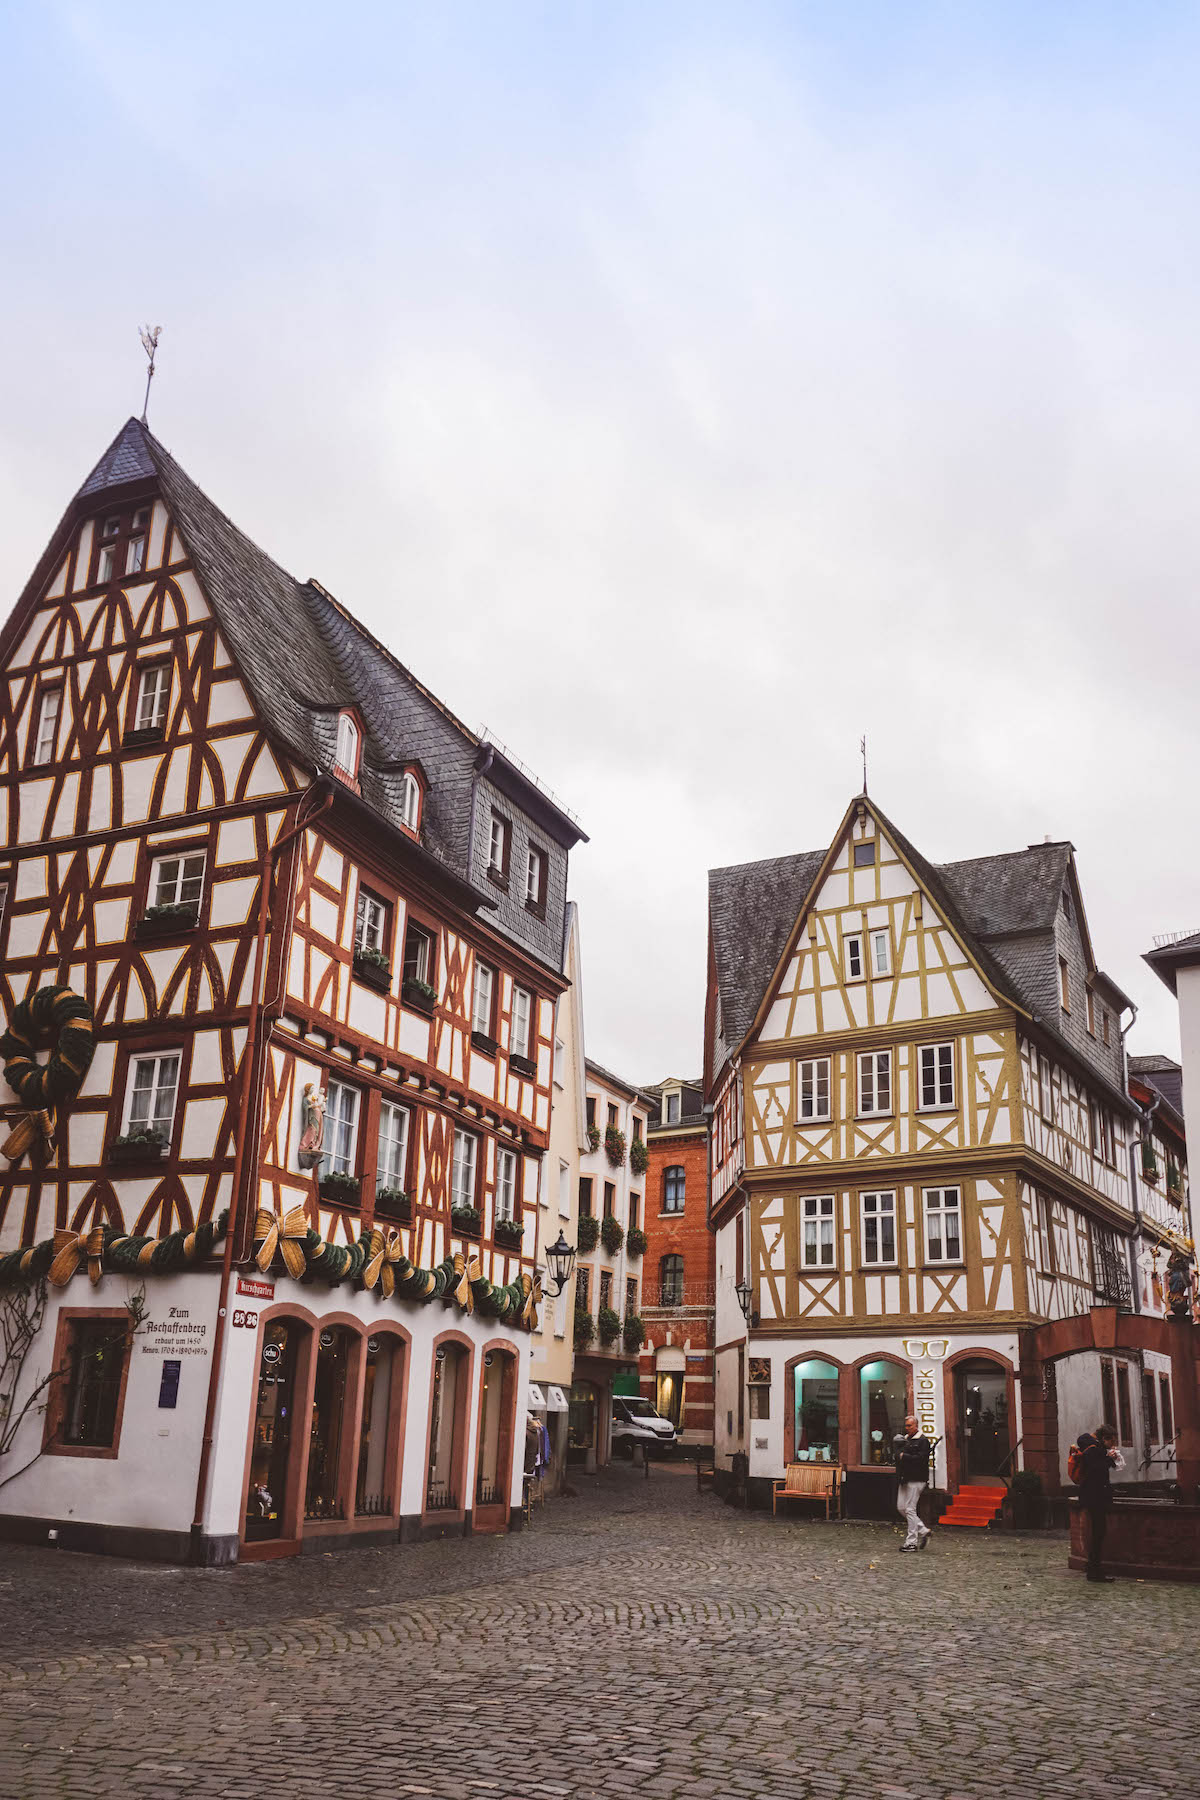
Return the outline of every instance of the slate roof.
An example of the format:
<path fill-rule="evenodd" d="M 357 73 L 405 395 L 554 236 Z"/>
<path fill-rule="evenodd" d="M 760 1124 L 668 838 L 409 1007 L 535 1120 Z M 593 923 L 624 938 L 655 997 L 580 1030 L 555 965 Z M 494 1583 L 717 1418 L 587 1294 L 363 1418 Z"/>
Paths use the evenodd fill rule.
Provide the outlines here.
<path fill-rule="evenodd" d="M 635 1085 L 616 1075 L 589 1056 L 585 1061 L 586 1071 L 594 1076 L 598 1082 L 624 1095 L 631 1101 L 636 1103 L 642 1097 L 641 1092 Z"/>
<path fill-rule="evenodd" d="M 711 870 L 709 874 L 709 907 L 725 1041 L 733 1048 L 743 1040 L 826 853 L 826 849 Z"/>
<path fill-rule="evenodd" d="M 1156 973 L 1173 994 L 1176 990 L 1176 971 L 1178 967 L 1194 966 L 1200 959 L 1200 931 L 1179 936 L 1156 945 L 1154 949 L 1144 954 L 1143 959 Z"/>
<path fill-rule="evenodd" d="M 1155 1054 L 1129 1057 L 1129 1069 L 1131 1076 L 1136 1076 L 1147 1086 L 1159 1093 L 1182 1121 L 1183 1115 L 1182 1069 L 1179 1064 L 1166 1056 Z"/>
<path fill-rule="evenodd" d="M 180 532 L 233 655 L 273 736 L 309 768 L 332 769 L 339 710 L 356 707 L 365 727 L 360 773 L 361 799 L 394 829 L 401 828 L 400 790 L 403 763 L 419 762 L 430 784 L 422 825 L 422 847 L 463 880 L 470 881 L 470 796 L 476 765 L 485 748 L 483 740 L 466 726 L 316 581 L 299 582 L 223 514 L 141 421 L 130 418 L 81 487 L 73 505 L 133 482 L 154 479 Z M 533 783 L 530 794 L 559 818 L 566 847 L 583 834 Z M 493 905 L 492 895 L 478 892 L 480 904 Z"/>

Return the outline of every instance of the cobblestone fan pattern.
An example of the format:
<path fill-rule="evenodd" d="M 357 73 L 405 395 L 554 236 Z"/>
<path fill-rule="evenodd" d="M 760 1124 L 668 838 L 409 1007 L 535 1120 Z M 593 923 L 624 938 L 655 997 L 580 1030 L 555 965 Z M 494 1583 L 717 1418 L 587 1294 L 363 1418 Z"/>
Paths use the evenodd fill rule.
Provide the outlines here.
<path fill-rule="evenodd" d="M 342 1553 L 225 1571 L 178 1570 L 0 1546 L 0 1793 L 5 1800 L 192 1795 L 221 1800 L 386 1800 L 415 1794 L 442 1800 L 569 1800 L 637 1794 L 651 1800 L 1063 1800 L 1185 1800 L 1200 1793 L 1191 1721 L 1200 1706 L 1200 1590 L 1162 1584 L 1089 1585 L 1067 1572 L 1065 1539 L 941 1533 L 923 1555 L 896 1555 L 899 1535 L 887 1526 L 771 1519 L 731 1510 L 680 1471 L 616 1469 L 581 1484 L 580 1497 L 549 1506 L 522 1536 Z"/>

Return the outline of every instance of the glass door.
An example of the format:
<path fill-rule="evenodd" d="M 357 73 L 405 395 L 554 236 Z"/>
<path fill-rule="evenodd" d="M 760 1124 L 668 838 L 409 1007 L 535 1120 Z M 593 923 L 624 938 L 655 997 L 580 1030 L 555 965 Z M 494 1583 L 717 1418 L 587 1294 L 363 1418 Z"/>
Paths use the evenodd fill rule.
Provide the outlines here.
<path fill-rule="evenodd" d="M 980 1361 L 959 1366 L 955 1373 L 962 1448 L 962 1466 L 965 1479 L 998 1478 L 1011 1450 L 1007 1374 L 997 1365 Z"/>
<path fill-rule="evenodd" d="M 267 1324 L 260 1361 L 251 1465 L 245 1515 L 245 1536 L 248 1543 L 281 1537 L 286 1510 L 289 1454 L 293 1422 L 293 1399 L 299 1327 L 297 1322 L 284 1319 Z"/>

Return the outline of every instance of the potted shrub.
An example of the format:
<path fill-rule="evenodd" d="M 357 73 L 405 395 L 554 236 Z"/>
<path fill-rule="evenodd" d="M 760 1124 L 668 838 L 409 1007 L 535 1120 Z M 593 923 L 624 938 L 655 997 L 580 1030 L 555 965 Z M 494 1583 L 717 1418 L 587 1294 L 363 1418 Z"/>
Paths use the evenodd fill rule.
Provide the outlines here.
<path fill-rule="evenodd" d="M 452 1227 L 461 1234 L 469 1236 L 478 1236 L 481 1228 L 481 1216 L 477 1207 L 469 1205 L 452 1205 L 451 1210 Z"/>
<path fill-rule="evenodd" d="M 601 1340 L 604 1345 L 611 1345 L 621 1333 L 621 1320 L 615 1310 L 610 1307 L 600 1307 L 598 1317 L 598 1327 Z"/>
<path fill-rule="evenodd" d="M 645 1234 L 640 1228 L 634 1227 L 629 1230 L 625 1238 L 627 1252 L 633 1256 L 641 1256 L 645 1253 L 647 1246 L 647 1239 Z"/>
<path fill-rule="evenodd" d="M 1021 1470 L 1012 1475 L 1009 1490 L 1013 1528 L 1018 1529 L 1041 1529 L 1044 1522 L 1044 1491 L 1042 1477 L 1036 1470 Z"/>
<path fill-rule="evenodd" d="M 636 1138 L 630 1148 L 630 1166 L 633 1173 L 640 1176 L 645 1173 L 648 1166 L 648 1149 L 644 1140 Z"/>
<path fill-rule="evenodd" d="M 1142 1174 L 1147 1183 L 1153 1184 L 1158 1182 L 1159 1172 L 1154 1141 L 1147 1138 L 1141 1141 Z"/>
<path fill-rule="evenodd" d="M 613 1255 L 619 1250 L 624 1240 L 624 1231 L 616 1218 L 607 1214 L 603 1219 L 600 1229 L 600 1236 L 606 1251 Z"/>
<path fill-rule="evenodd" d="M 319 1191 L 322 1197 L 336 1203 L 346 1205 L 357 1205 L 360 1197 L 360 1179 L 345 1172 L 331 1171 L 319 1179 Z"/>
<path fill-rule="evenodd" d="M 436 989 L 427 982 L 416 977 L 406 977 L 402 984 L 402 1000 L 419 1011 L 431 1012 L 437 1000 Z"/>
<path fill-rule="evenodd" d="M 1166 1189 L 1169 1198 L 1181 1202 L 1183 1194 L 1183 1179 L 1179 1167 L 1172 1162 L 1168 1160 Z"/>
<path fill-rule="evenodd" d="M 577 1247 L 580 1254 L 589 1254 L 596 1246 L 599 1236 L 599 1223 L 592 1215 L 584 1215 L 579 1218 Z"/>
<path fill-rule="evenodd" d="M 577 1348 L 585 1349 L 592 1343 L 595 1333 L 595 1322 L 589 1310 L 577 1307 L 574 1316 L 574 1342 Z"/>
<path fill-rule="evenodd" d="M 521 1220 L 501 1219 L 496 1221 L 493 1234 L 496 1244 L 504 1248 L 519 1249 L 523 1241 L 524 1229 Z"/>
<path fill-rule="evenodd" d="M 598 1124 L 592 1123 L 587 1127 L 587 1140 L 590 1151 L 594 1152 L 598 1149 L 600 1141 L 600 1132 Z"/>
<path fill-rule="evenodd" d="M 150 936 L 192 929 L 196 926 L 198 914 L 195 903 L 164 903 L 148 907 L 138 922 L 137 936 Z"/>
<path fill-rule="evenodd" d="M 411 1222 L 412 1208 L 410 1197 L 401 1189 L 386 1187 L 377 1190 L 375 1204 L 375 1212 L 377 1217 L 400 1223 L 407 1224 Z"/>
<path fill-rule="evenodd" d="M 623 1325 L 623 1341 L 625 1350 L 631 1354 L 635 1354 L 645 1342 L 646 1333 L 644 1323 L 641 1317 L 635 1314 L 626 1314 Z"/>
<path fill-rule="evenodd" d="M 151 1162 L 160 1160 L 166 1153 L 168 1146 L 166 1138 L 156 1130 L 143 1128 L 135 1130 L 114 1139 L 110 1147 L 110 1158 L 115 1161 L 130 1162 Z"/>
<path fill-rule="evenodd" d="M 625 1135 L 615 1126 L 608 1126 L 605 1133 L 605 1149 L 607 1158 L 613 1167 L 619 1167 L 624 1163 L 626 1154 L 626 1142 Z"/>
<path fill-rule="evenodd" d="M 354 971 L 356 976 L 367 984 L 385 993 L 391 985 L 391 965 L 389 960 L 380 950 L 365 944 L 354 953 Z"/>

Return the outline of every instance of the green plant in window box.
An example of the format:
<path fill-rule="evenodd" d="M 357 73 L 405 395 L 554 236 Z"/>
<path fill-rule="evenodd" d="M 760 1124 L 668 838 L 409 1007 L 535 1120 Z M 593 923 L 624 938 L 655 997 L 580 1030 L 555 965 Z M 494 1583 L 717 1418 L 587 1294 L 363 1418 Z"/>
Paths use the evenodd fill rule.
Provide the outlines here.
<path fill-rule="evenodd" d="M 633 1173 L 640 1176 L 645 1173 L 648 1166 L 648 1151 L 646 1143 L 639 1138 L 634 1140 L 630 1148 L 630 1166 Z"/>
<path fill-rule="evenodd" d="M 496 1244 L 508 1248 L 520 1248 L 523 1242 L 524 1230 L 522 1222 L 510 1219 L 501 1219 L 496 1222 L 493 1233 Z"/>
<path fill-rule="evenodd" d="M 595 1322 L 589 1310 L 577 1307 L 574 1314 L 574 1342 L 577 1348 L 585 1348 L 591 1344 L 595 1335 Z"/>
<path fill-rule="evenodd" d="M 624 1163 L 626 1155 L 626 1135 L 615 1126 L 608 1126 L 605 1133 L 605 1148 L 607 1159 L 613 1167 L 619 1167 Z"/>
<path fill-rule="evenodd" d="M 611 1345 L 621 1333 L 621 1320 L 615 1310 L 610 1307 L 600 1307 L 598 1315 L 598 1325 L 599 1333 L 602 1343 L 606 1345 Z"/>
<path fill-rule="evenodd" d="M 615 1255 L 620 1248 L 624 1240 L 624 1231 L 616 1218 L 610 1215 L 606 1215 L 601 1223 L 600 1234 L 604 1247 L 608 1253 Z"/>
<path fill-rule="evenodd" d="M 111 1151 L 114 1156 L 127 1161 L 157 1161 L 165 1155 L 168 1145 L 164 1135 L 154 1129 L 136 1129 L 113 1140 Z"/>
<path fill-rule="evenodd" d="M 635 1256 L 641 1256 L 645 1253 L 647 1246 L 647 1239 L 645 1234 L 640 1228 L 634 1227 L 629 1230 L 626 1236 L 626 1249 L 629 1254 Z"/>
<path fill-rule="evenodd" d="M 1147 1183 L 1156 1183 L 1159 1177 L 1159 1171 L 1155 1147 L 1152 1139 L 1142 1139 L 1141 1144 L 1142 1174 Z"/>
<path fill-rule="evenodd" d="M 411 1219 L 411 1200 L 405 1191 L 398 1188 L 384 1187 L 377 1190 L 375 1205 L 376 1216 L 398 1221 L 407 1222 Z"/>
<path fill-rule="evenodd" d="M 641 1317 L 635 1314 L 626 1314 L 623 1325 L 623 1341 L 626 1351 L 632 1354 L 639 1350 L 645 1341 L 646 1335 L 644 1323 Z"/>
<path fill-rule="evenodd" d="M 355 1205 L 359 1202 L 361 1184 L 358 1177 L 339 1171 L 331 1171 L 320 1178 L 319 1191 L 322 1197 L 339 1204 L 348 1205 Z"/>
<path fill-rule="evenodd" d="M 1183 1193 L 1183 1181 L 1182 1174 L 1178 1166 L 1168 1161 L 1167 1170 L 1167 1193 L 1170 1198 L 1181 1201 Z"/>
<path fill-rule="evenodd" d="M 598 1149 L 600 1142 L 600 1133 L 599 1126 L 594 1123 L 587 1127 L 587 1140 L 590 1151 L 594 1152 Z"/>
<path fill-rule="evenodd" d="M 472 1205 L 455 1205 L 450 1208 L 453 1228 L 461 1234 L 478 1236 L 481 1228 L 481 1215 L 478 1208 Z"/>
<path fill-rule="evenodd" d="M 176 902 L 151 905 L 143 912 L 138 927 L 146 931 L 165 930 L 173 927 L 190 928 L 197 923 L 197 908 L 195 903 Z"/>
<path fill-rule="evenodd" d="M 578 1252 L 585 1255 L 590 1253 L 595 1248 L 599 1238 L 599 1222 L 592 1215 L 584 1215 L 579 1218 L 578 1225 Z"/>
<path fill-rule="evenodd" d="M 424 1010 L 429 1010 L 435 1005 L 437 997 L 435 988 L 427 982 L 416 977 L 406 977 L 402 986 L 402 998 Z"/>

